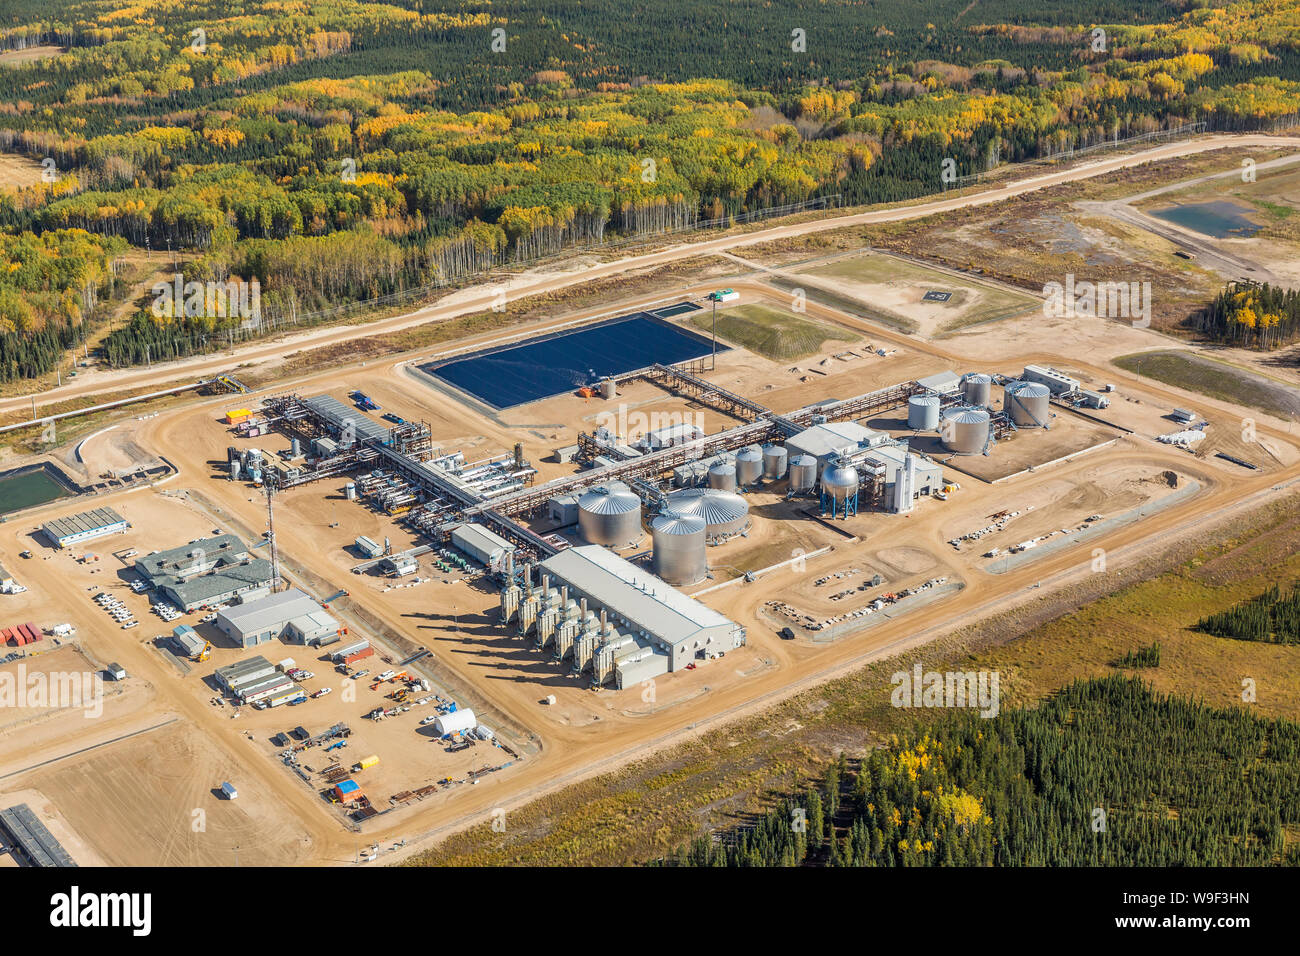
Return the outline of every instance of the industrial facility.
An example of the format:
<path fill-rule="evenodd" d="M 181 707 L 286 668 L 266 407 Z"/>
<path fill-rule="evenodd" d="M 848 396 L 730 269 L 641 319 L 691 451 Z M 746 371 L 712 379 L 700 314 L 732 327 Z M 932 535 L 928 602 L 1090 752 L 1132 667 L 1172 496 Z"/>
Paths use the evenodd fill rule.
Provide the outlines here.
<path fill-rule="evenodd" d="M 214 673 L 214 677 L 220 687 L 225 690 L 241 703 L 252 704 L 258 703 L 271 708 L 306 696 L 306 691 L 262 656 L 255 656 L 218 669 Z"/>
<path fill-rule="evenodd" d="M 141 557 L 135 561 L 134 569 L 142 580 L 186 612 L 240 598 L 251 600 L 268 594 L 275 577 L 272 562 L 251 555 L 250 551 L 236 535 L 222 534 L 194 540 L 185 545 Z"/>
<path fill-rule="evenodd" d="M 240 604 L 219 612 L 215 622 L 216 628 L 240 647 L 247 648 L 278 639 L 287 643 L 317 646 L 326 646 L 339 641 L 345 630 L 311 597 L 296 587 L 283 592 Z"/>

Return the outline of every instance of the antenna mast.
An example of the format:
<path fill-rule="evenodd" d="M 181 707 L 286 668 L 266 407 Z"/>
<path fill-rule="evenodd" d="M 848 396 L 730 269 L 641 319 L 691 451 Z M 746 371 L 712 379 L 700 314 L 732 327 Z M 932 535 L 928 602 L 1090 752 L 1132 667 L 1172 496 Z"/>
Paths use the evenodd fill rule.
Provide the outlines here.
<path fill-rule="evenodd" d="M 272 567 L 272 593 L 278 593 L 281 587 L 281 578 L 278 557 L 278 551 L 275 536 L 272 499 L 274 492 L 272 481 L 264 477 L 263 486 L 266 499 L 267 511 L 267 535 L 270 552 L 270 559 Z"/>

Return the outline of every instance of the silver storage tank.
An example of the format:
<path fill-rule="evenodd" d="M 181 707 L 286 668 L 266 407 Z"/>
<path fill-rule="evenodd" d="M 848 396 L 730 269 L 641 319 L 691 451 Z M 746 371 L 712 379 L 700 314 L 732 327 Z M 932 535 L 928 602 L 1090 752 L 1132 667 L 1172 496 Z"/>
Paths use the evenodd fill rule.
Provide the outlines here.
<path fill-rule="evenodd" d="M 736 488 L 736 469 L 734 465 L 724 462 L 719 462 L 711 467 L 708 472 L 708 483 L 710 488 L 733 492 Z"/>
<path fill-rule="evenodd" d="M 736 478 L 739 485 L 743 487 L 752 485 L 758 482 L 761 477 L 763 469 L 763 452 L 758 446 L 748 446 L 740 450 L 736 456 Z"/>
<path fill-rule="evenodd" d="M 787 449 L 780 445 L 770 444 L 763 447 L 763 475 L 766 480 L 777 480 L 785 476 L 787 469 Z"/>
<path fill-rule="evenodd" d="M 347 482 L 345 486 L 345 496 L 346 500 L 353 501 L 357 499 L 358 493 L 357 486 L 355 482 Z"/>
<path fill-rule="evenodd" d="M 578 523 L 582 535 L 588 542 L 613 547 L 621 547 L 636 543 L 642 538 L 641 515 L 641 500 L 620 482 L 587 490 L 578 500 Z"/>
<path fill-rule="evenodd" d="M 963 381 L 963 394 L 964 400 L 968 405 L 985 408 L 990 407 L 992 380 L 989 375 L 980 373 L 973 373 L 966 376 Z"/>
<path fill-rule="evenodd" d="M 931 393 L 910 396 L 908 403 L 908 427 L 913 430 L 934 431 L 938 429 L 940 408 L 940 399 L 938 395 Z"/>
<path fill-rule="evenodd" d="M 1004 391 L 1003 408 L 1014 424 L 1023 427 L 1047 427 L 1050 416 L 1050 389 L 1044 384 L 1028 381 L 1017 381 L 1008 383 Z"/>
<path fill-rule="evenodd" d="M 810 492 L 816 484 L 818 465 L 818 460 L 810 455 L 803 454 L 795 457 L 789 463 L 789 485 L 791 492 L 798 493 Z"/>
<path fill-rule="evenodd" d="M 301 445 L 301 440 L 297 437 L 292 437 L 290 444 L 290 458 L 295 459 L 302 456 Z"/>
<path fill-rule="evenodd" d="M 241 463 L 237 458 L 229 462 L 230 475 L 230 479 L 234 481 L 239 480 L 241 473 Z"/>
<path fill-rule="evenodd" d="M 853 498 L 857 494 L 859 487 L 859 477 L 855 468 L 847 464 L 837 462 L 826 467 L 821 477 L 821 488 L 823 493 L 833 499 L 837 504 L 841 504 L 847 499 Z"/>
<path fill-rule="evenodd" d="M 667 496 L 669 510 L 679 515 L 695 515 L 705 519 L 708 538 L 728 537 L 744 530 L 749 524 L 747 501 L 740 494 L 714 489 L 692 488 L 673 492 Z"/>
<path fill-rule="evenodd" d="M 607 378 L 602 381 L 601 386 L 601 394 L 604 399 L 611 399 L 617 396 L 617 387 L 615 381 L 611 378 Z"/>
<path fill-rule="evenodd" d="M 653 519 L 651 526 L 653 545 L 653 569 L 655 574 L 669 584 L 676 586 L 688 586 L 703 580 L 707 574 L 706 539 L 706 523 L 703 517 L 696 515 L 680 515 L 666 511 Z"/>
<path fill-rule="evenodd" d="M 948 450 L 957 454 L 975 455 L 984 453 L 989 440 L 990 430 L 990 416 L 986 409 L 966 406 L 951 408 L 943 414 L 940 431 L 940 437 Z"/>

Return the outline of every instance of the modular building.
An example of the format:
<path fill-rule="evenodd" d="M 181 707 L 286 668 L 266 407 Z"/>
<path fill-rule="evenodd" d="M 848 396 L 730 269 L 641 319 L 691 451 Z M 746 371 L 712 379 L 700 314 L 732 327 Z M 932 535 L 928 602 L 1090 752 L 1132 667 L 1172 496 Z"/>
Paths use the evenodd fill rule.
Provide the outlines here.
<path fill-rule="evenodd" d="M 130 526 L 126 520 L 112 508 L 103 507 L 76 514 L 63 518 L 54 519 L 42 525 L 42 530 L 47 538 L 55 545 L 60 548 L 112 534 L 126 531 Z"/>
<path fill-rule="evenodd" d="M 348 803 L 361 799 L 364 795 L 357 783 L 350 779 L 342 781 L 332 788 L 332 793 L 339 803 Z"/>
<path fill-rule="evenodd" d="M 364 640 L 355 641 L 337 649 L 331 655 L 331 659 L 336 663 L 342 661 L 346 658 L 362 651 L 370 649 L 369 640 Z"/>
<path fill-rule="evenodd" d="M 408 554 L 402 554 L 384 558 L 380 563 L 380 570 L 385 574 L 392 577 L 400 577 L 415 573 L 418 569 L 418 562 L 415 557 Z"/>
<path fill-rule="evenodd" d="M 216 628 L 242 648 L 253 647 L 276 639 L 295 644 L 311 644 L 342 631 L 339 622 L 326 612 L 317 601 L 298 588 L 290 588 L 284 592 L 226 609 L 219 613 L 216 620 Z"/>
<path fill-rule="evenodd" d="M 355 545 L 359 552 L 365 557 L 371 559 L 379 557 L 383 554 L 383 548 L 373 540 L 365 536 L 360 536 L 355 539 Z"/>
<path fill-rule="evenodd" d="M 745 629 L 704 604 L 683 594 L 662 580 L 601 546 L 587 545 L 567 549 L 541 562 L 543 572 L 550 575 L 554 586 L 567 586 L 573 599 L 586 598 L 592 611 L 605 611 L 611 623 L 623 633 L 632 635 L 662 657 L 666 670 L 677 670 L 694 660 L 697 655 L 729 650 L 745 644 Z"/>
<path fill-rule="evenodd" d="M 943 395 L 951 395 L 961 391 L 961 379 L 955 372 L 945 371 L 921 378 L 916 380 L 916 384 L 929 391 Z"/>
<path fill-rule="evenodd" d="M 514 553 L 516 546 L 485 526 L 468 522 L 459 526 L 451 531 L 451 541 L 454 546 L 484 566 L 491 568 L 500 567 L 506 556 Z M 574 521 L 577 520 L 577 505 L 574 501 Z"/>

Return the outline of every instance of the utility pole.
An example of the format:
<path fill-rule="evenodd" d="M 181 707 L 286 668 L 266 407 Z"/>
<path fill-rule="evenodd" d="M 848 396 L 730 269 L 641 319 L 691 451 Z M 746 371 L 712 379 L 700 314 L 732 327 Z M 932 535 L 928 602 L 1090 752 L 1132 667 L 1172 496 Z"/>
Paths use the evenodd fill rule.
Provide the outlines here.
<path fill-rule="evenodd" d="M 272 501 L 273 493 L 272 481 L 264 472 L 263 477 L 263 486 L 266 498 L 268 530 L 267 534 L 272 568 L 272 593 L 278 593 L 281 586 L 281 579 L 278 560 L 278 551 L 275 538 Z"/>
<path fill-rule="evenodd" d="M 716 322 L 717 294 L 714 293 L 710 295 L 712 302 L 712 351 L 711 370 L 716 370 L 716 348 L 717 344 L 716 333 Z"/>

